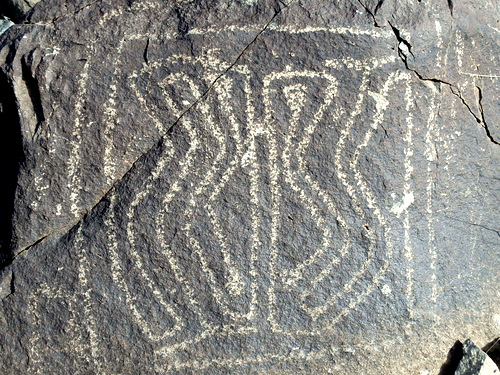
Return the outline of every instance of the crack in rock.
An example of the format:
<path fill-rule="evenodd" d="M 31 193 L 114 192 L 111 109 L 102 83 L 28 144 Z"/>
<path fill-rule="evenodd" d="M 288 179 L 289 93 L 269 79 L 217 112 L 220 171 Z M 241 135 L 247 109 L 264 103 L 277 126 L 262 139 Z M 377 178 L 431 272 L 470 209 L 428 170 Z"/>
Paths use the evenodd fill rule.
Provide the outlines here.
<path fill-rule="evenodd" d="M 297 0 L 290 0 L 285 7 L 278 9 L 271 18 L 249 43 L 245 46 L 228 68 L 215 78 L 208 88 L 203 92 L 201 96 L 179 115 L 177 119 L 170 126 L 160 138 L 160 140 L 156 142 L 147 150 L 140 155 L 136 159 L 122 176 L 117 179 L 101 196 L 94 205 L 89 208 L 85 209 L 83 214 L 79 218 L 75 220 L 73 225 L 68 229 L 62 228 L 52 233 L 46 235 L 40 238 L 30 245 L 22 249 L 7 263 L 2 267 L 4 268 L 11 264 L 19 255 L 27 251 L 37 245 L 41 243 L 46 239 L 53 235 L 61 236 L 61 237 L 70 232 L 75 228 L 89 215 L 93 212 L 93 211 L 118 184 L 129 175 L 142 157 L 150 152 L 157 147 L 158 143 L 162 141 L 162 138 L 169 134 L 187 113 L 191 111 L 196 105 L 206 98 L 216 84 L 220 80 L 230 71 L 231 71 L 246 52 L 269 27 L 280 13 Z M 145 57 L 147 53 L 147 48 L 145 52 Z"/>
<path fill-rule="evenodd" d="M 376 9 L 372 12 L 369 8 L 369 7 L 364 4 L 361 0 L 358 0 L 359 3 L 365 10 L 373 20 L 374 26 L 378 28 L 382 27 L 377 23 L 376 18 L 375 16 L 377 12 L 382 4 L 384 0 L 379 0 L 379 2 L 375 8 Z"/>
<path fill-rule="evenodd" d="M 419 79 L 423 81 L 429 81 L 443 84 L 449 87 L 452 94 L 458 97 L 463 104 L 467 109 L 469 113 L 473 116 L 477 123 L 481 125 L 485 131 L 487 137 L 493 144 L 500 145 L 498 141 L 494 139 L 484 118 L 484 113 L 482 105 L 482 92 L 480 87 L 476 86 L 478 93 L 478 105 L 480 109 L 481 117 L 477 116 L 466 101 L 461 93 L 461 90 L 455 85 L 442 79 L 425 77 L 415 69 L 409 67 L 408 61 L 408 57 L 401 45 L 403 44 L 414 59 L 414 56 L 411 50 L 412 47 L 410 43 L 402 37 L 400 31 L 388 21 L 389 24 L 398 42 L 398 54 L 406 69 L 414 73 L 417 77 Z"/>
<path fill-rule="evenodd" d="M 14 285 L 14 276 L 12 271 L 10 270 L 5 270 L 7 271 L 0 272 L 0 301 L 6 298 L 11 295 L 15 292 Z"/>

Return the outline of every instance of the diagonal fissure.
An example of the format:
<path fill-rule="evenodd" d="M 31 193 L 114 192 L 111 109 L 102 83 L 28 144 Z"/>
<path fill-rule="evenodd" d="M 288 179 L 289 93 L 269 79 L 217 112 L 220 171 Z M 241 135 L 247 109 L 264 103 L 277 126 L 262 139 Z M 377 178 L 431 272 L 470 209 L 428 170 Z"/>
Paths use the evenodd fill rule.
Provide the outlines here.
<path fill-rule="evenodd" d="M 241 51 L 231 64 L 221 73 L 217 76 L 199 98 L 194 101 L 189 107 L 185 109 L 160 137 L 161 138 L 148 149 L 139 155 L 126 171 L 102 194 L 95 204 L 89 208 L 85 209 L 83 214 L 67 229 L 62 232 L 62 227 L 38 239 L 33 243 L 20 250 L 18 254 L 12 258 L 10 262 L 4 265 L 4 268 L 11 264 L 20 254 L 24 253 L 36 245 L 40 244 L 53 235 L 63 236 L 71 231 L 76 227 L 88 216 L 119 183 L 129 176 L 136 166 L 139 160 L 145 155 L 149 153 L 156 148 L 158 144 L 166 136 L 171 133 L 174 128 L 179 124 L 183 117 L 207 97 L 217 83 L 229 72 L 230 72 L 248 50 L 269 27 L 279 14 L 297 0 L 293 0 L 276 10 L 273 16 L 255 36 Z"/>

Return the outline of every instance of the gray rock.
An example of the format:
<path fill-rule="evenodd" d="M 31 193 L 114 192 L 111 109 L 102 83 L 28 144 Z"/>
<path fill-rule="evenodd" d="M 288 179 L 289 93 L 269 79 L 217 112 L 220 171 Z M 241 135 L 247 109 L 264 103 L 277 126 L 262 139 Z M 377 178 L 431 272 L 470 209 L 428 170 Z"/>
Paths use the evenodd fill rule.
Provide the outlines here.
<path fill-rule="evenodd" d="M 0 18 L 0 35 L 2 34 L 12 26 L 14 24 L 7 18 L 2 18 L 4 17 Z"/>
<path fill-rule="evenodd" d="M 478 347 L 468 338 L 463 345 L 463 356 L 454 375 L 489 375 L 500 374 L 500 372 L 498 368 L 491 358 L 483 351 Z"/>
<path fill-rule="evenodd" d="M 448 2 L 378 1 L 187 1 L 45 0 L 36 5 L 23 22 L 0 36 L 1 153 L 4 194 L 0 194 L 3 270 L 12 274 L 11 294 L 0 302 L 0 370 L 4 373 L 31 374 L 262 374 L 381 374 L 435 373 L 450 342 L 463 336 L 486 342 L 498 332 L 500 305 L 495 287 L 500 281 L 500 212 L 497 208 L 500 191 L 498 20 L 492 2 L 465 1 L 451 7 Z"/>
<path fill-rule="evenodd" d="M 0 300 L 2 300 L 13 293 L 14 292 L 12 287 L 13 283 L 12 282 L 12 272 L 7 271 L 0 274 Z"/>
<path fill-rule="evenodd" d="M 0 15 L 4 15 L 9 17 L 17 22 L 20 22 L 28 12 L 32 9 L 34 5 L 38 3 L 41 0 L 3 0 L 1 5 L 0 11 Z"/>

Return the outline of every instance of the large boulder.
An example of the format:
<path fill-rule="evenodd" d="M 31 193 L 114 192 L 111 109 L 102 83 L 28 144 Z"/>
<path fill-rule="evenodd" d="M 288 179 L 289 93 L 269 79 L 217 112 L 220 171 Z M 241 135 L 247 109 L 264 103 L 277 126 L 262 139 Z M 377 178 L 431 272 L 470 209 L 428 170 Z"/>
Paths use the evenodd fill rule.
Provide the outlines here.
<path fill-rule="evenodd" d="M 497 287 L 500 281 L 500 144 L 499 26 L 497 5 L 487 0 L 462 2 L 273 0 L 223 1 L 41 0 L 22 22 L 0 35 L 1 160 L 4 179 L 0 203 L 2 266 L 0 273 L 0 370 L 4 373 L 29 374 L 330 374 L 401 374 L 436 373 L 450 343 L 465 336 L 486 344 L 500 331 L 500 306 Z"/>

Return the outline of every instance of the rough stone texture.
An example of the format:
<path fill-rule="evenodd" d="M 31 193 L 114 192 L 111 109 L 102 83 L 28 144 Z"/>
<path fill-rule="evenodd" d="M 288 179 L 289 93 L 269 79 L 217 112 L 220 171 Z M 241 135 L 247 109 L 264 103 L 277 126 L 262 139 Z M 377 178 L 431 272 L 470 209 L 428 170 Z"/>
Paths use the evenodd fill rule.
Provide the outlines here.
<path fill-rule="evenodd" d="M 436 373 L 451 343 L 466 336 L 481 344 L 489 341 L 499 333 L 500 193 L 499 9 L 495 2 L 343 1 L 308 0 L 298 1 L 81 1 L 45 0 L 36 5 L 22 25 L 14 25 L 0 37 L 0 91 L 2 106 L 2 173 L 6 178 L 1 203 L 3 258 L 0 334 L 1 372 L 21 374 L 192 374 L 381 374 Z M 3 284 L 12 288 L 5 296 Z"/>
<path fill-rule="evenodd" d="M 3 273 L 2 276 L 0 284 L 0 299 L 3 299 L 10 295 L 13 292 L 12 287 L 12 273 L 8 272 Z"/>
<path fill-rule="evenodd" d="M 489 356 L 478 347 L 470 340 L 466 340 L 463 345 L 463 356 L 454 375 L 491 375 L 500 374 L 499 369 Z"/>
<path fill-rule="evenodd" d="M 0 0 L 0 16 L 4 16 L 8 17 L 17 22 L 20 22 L 25 16 L 40 0 Z"/>

